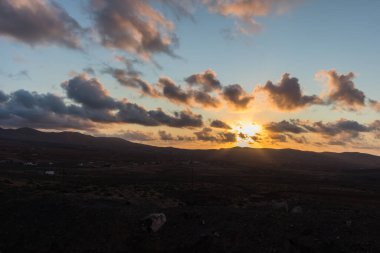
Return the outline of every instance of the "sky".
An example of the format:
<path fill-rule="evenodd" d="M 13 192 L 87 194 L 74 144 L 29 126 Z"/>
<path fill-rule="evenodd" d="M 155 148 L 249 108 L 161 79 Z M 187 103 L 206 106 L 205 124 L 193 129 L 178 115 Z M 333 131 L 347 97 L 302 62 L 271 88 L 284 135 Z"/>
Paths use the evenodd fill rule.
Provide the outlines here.
<path fill-rule="evenodd" d="M 31 127 L 48 131 L 77 131 L 97 136 L 114 136 L 145 144 L 186 148 L 222 148 L 238 146 L 257 148 L 289 148 L 318 151 L 350 151 L 380 154 L 380 99 L 378 75 L 380 68 L 380 34 L 378 30 L 380 23 L 380 1 L 374 0 L 190 0 L 33 0 L 0 0 L 0 126 L 4 128 Z"/>

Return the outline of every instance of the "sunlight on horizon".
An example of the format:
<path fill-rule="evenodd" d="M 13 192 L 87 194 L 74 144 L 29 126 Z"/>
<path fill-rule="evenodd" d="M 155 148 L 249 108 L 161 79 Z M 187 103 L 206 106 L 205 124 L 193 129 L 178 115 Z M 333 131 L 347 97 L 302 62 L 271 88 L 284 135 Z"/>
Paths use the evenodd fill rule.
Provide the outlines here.
<path fill-rule="evenodd" d="M 262 126 L 254 123 L 240 122 L 234 127 L 233 127 L 232 131 L 237 134 L 237 146 L 242 147 L 248 147 L 254 144 L 255 142 L 255 136 L 257 139 L 257 137 L 262 131 Z"/>

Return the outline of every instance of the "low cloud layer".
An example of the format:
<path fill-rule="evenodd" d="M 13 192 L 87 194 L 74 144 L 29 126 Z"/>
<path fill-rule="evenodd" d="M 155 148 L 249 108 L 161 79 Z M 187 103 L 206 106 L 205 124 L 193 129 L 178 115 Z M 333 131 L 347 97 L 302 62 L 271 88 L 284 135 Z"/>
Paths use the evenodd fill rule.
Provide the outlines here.
<path fill-rule="evenodd" d="M 165 141 L 194 141 L 195 139 L 194 137 L 178 135 L 177 136 L 173 136 L 171 133 L 164 130 L 159 130 L 158 133 L 160 140 Z"/>
<path fill-rule="evenodd" d="M 66 92 L 67 98 L 75 103 L 65 103 L 64 98 L 49 93 L 45 94 L 40 94 L 23 90 L 16 91 L 8 95 L 1 91 L 0 94 L 0 116 L 2 125 L 9 126 L 27 126 L 43 128 L 65 128 L 82 129 L 92 127 L 100 123 L 131 123 L 149 126 L 158 126 L 163 125 L 180 128 L 184 127 L 191 128 L 203 127 L 203 120 L 201 115 L 195 114 L 188 110 L 176 112 L 172 115 L 167 114 L 163 110 L 159 108 L 155 110 L 147 110 L 143 107 L 123 100 L 119 101 L 111 97 L 102 83 L 95 79 L 82 74 L 62 83 L 62 87 Z"/>
<path fill-rule="evenodd" d="M 275 139 L 275 141 L 285 142 L 288 138 L 298 143 L 307 143 L 307 139 L 305 136 L 314 134 L 323 138 L 328 145 L 346 145 L 353 142 L 362 140 L 364 134 L 370 134 L 376 138 L 379 136 L 380 130 L 380 125 L 377 121 L 367 124 L 362 124 L 353 120 L 342 119 L 332 122 L 327 122 L 319 121 L 313 122 L 294 119 L 289 121 L 271 122 L 265 125 L 265 129 L 269 132 L 269 137 Z"/>
<path fill-rule="evenodd" d="M 151 141 L 155 140 L 155 139 L 152 133 L 148 133 L 140 131 L 127 130 L 125 131 L 119 132 L 119 133 L 115 135 L 115 136 L 131 141 L 137 141 L 142 142 Z"/>
<path fill-rule="evenodd" d="M 204 128 L 200 131 L 194 132 L 195 136 L 196 136 L 197 140 L 202 141 L 210 142 L 223 143 L 232 143 L 236 142 L 237 138 L 235 133 L 229 132 L 219 132 L 215 133 L 211 128 L 206 128 L 208 127 Z"/>
<path fill-rule="evenodd" d="M 293 120 L 289 121 L 283 120 L 284 121 L 276 122 L 271 122 L 265 125 L 265 128 L 270 131 L 276 133 L 297 133 L 295 134 L 302 133 L 306 132 L 308 131 L 301 126 L 299 126 L 297 121 Z"/>
<path fill-rule="evenodd" d="M 80 33 L 83 33 L 83 30 L 79 24 L 63 9 L 57 3 L 45 0 L 35 0 L 31 1 L 19 0 L 0 0 L 0 36 L 5 36 L 30 45 L 32 46 L 39 45 L 45 45 L 56 44 L 71 48 L 80 48 Z"/>

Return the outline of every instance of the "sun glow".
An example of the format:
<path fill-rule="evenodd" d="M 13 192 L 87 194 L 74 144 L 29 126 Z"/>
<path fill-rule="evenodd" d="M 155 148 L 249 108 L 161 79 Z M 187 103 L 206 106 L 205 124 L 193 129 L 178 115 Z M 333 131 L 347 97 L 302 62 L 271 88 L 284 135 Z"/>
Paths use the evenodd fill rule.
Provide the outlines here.
<path fill-rule="evenodd" d="M 257 124 L 247 123 L 240 123 L 234 127 L 233 130 L 237 135 L 237 145 L 243 147 L 245 147 L 251 145 L 255 143 L 259 137 L 262 130 L 261 126 Z"/>

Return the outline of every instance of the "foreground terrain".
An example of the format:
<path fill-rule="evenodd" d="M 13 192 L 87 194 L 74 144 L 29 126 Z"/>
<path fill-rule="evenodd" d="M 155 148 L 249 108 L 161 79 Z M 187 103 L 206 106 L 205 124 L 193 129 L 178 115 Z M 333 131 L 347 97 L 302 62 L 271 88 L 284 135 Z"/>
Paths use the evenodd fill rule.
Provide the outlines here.
<path fill-rule="evenodd" d="M 0 130 L 0 233 L 0 252 L 234 252 L 380 252 L 380 184 L 380 158 L 373 156 L 354 153 L 344 154 L 303 152 L 291 150 L 258 150 L 244 149 L 191 151 L 151 147 L 114 139 L 89 137 L 74 133 L 48 134 L 29 129 L 14 130 Z M 141 221 L 146 215 L 157 212 L 166 214 L 167 221 L 156 233 L 148 232 L 142 229 Z"/>

